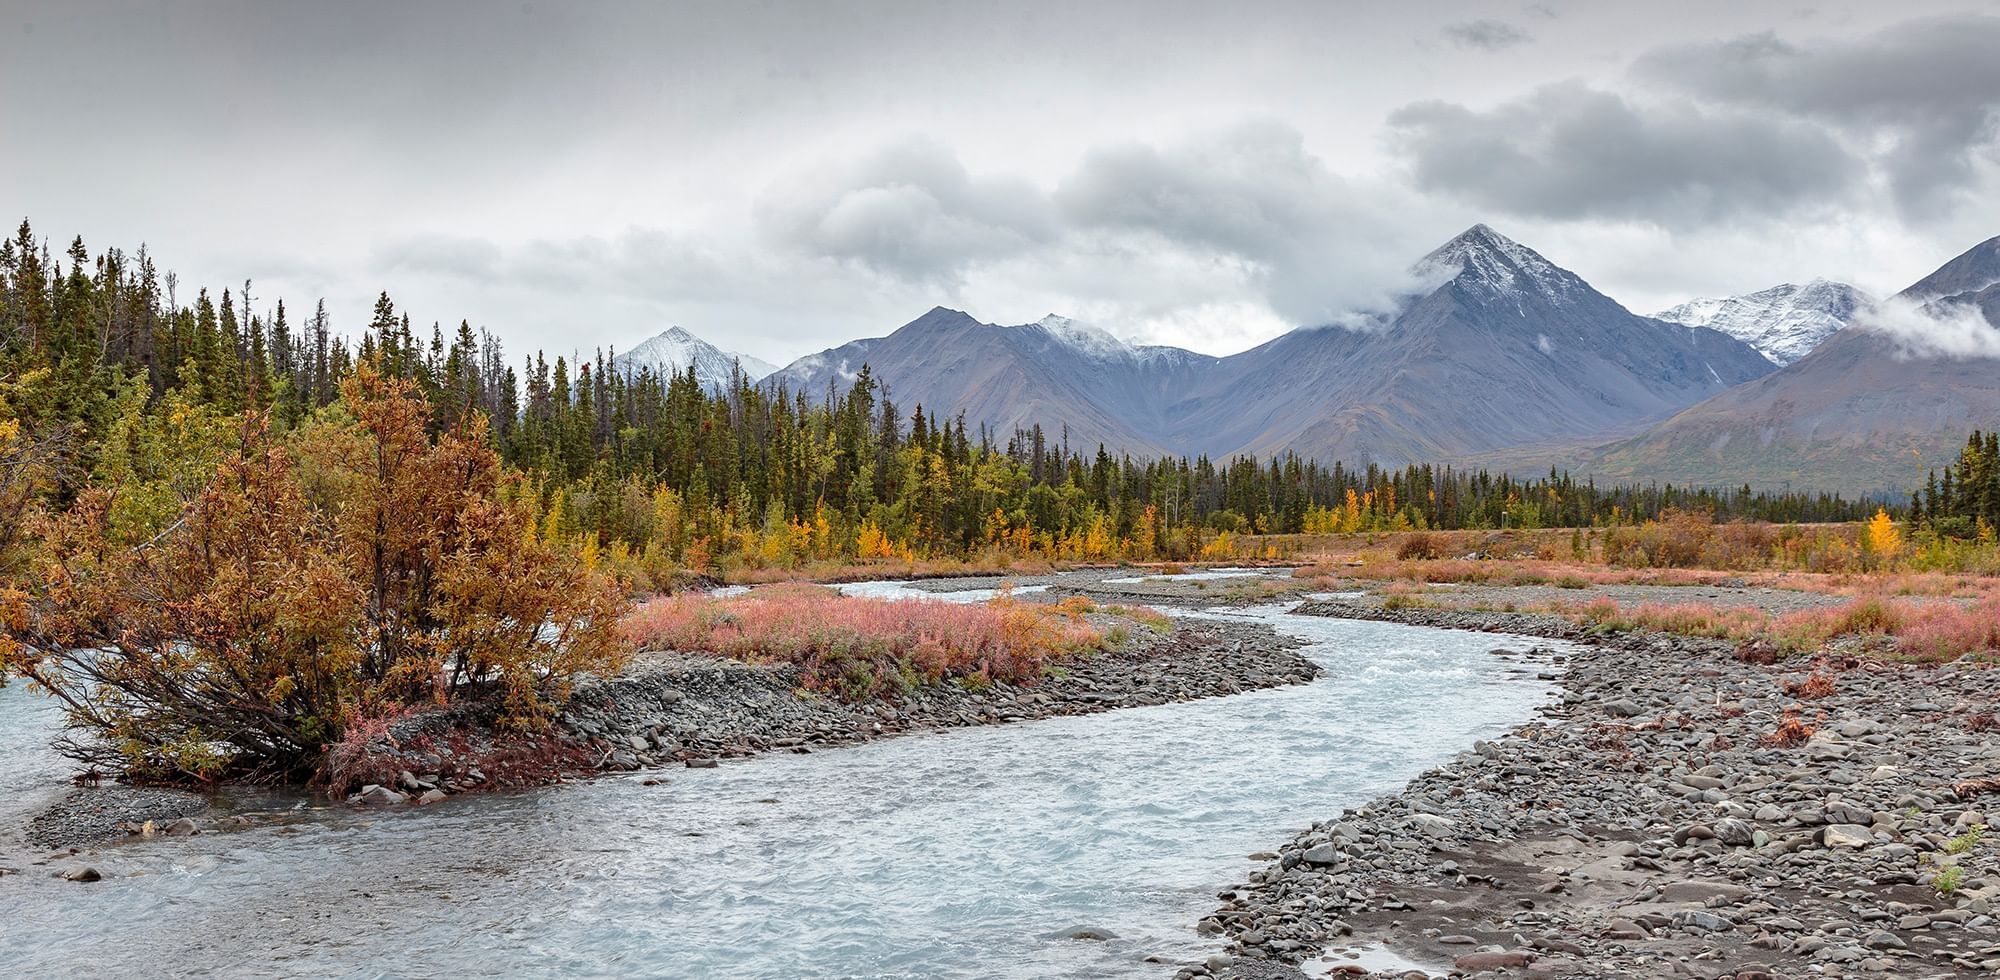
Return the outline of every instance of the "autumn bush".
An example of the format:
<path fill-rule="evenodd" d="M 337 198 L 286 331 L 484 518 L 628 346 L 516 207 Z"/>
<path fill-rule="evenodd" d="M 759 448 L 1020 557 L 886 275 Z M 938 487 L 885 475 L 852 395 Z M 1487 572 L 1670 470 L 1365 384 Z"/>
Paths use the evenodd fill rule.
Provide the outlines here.
<path fill-rule="evenodd" d="M 1445 553 L 1443 543 L 1436 535 L 1421 531 L 1408 533 L 1397 546 L 1396 557 L 1400 560 L 1432 560 L 1444 557 Z"/>
<path fill-rule="evenodd" d="M 978 686 L 993 682 L 1032 683 L 1063 658 L 1104 646 L 1108 637 L 1083 618 L 1088 601 L 1066 609 L 1003 598 L 979 605 L 928 599 L 887 600 L 844 596 L 818 585 L 790 584 L 763 587 L 741 596 L 676 595 L 655 598 L 631 611 L 622 622 L 622 634 L 637 648 L 709 652 L 751 662 L 796 665 L 804 687 L 856 701 L 904 693 L 921 685 L 952 681 Z"/>
<path fill-rule="evenodd" d="M 411 385 L 364 366 L 345 379 L 340 406 L 286 440 L 273 435 L 263 415 L 246 415 L 232 446 L 191 501 L 163 515 L 164 527 L 117 520 L 124 485 L 93 485 L 65 512 L 40 522 L 41 549 L 27 615 L 8 626 L 18 645 L 5 663 L 66 703 L 72 733 L 65 750 L 91 764 L 157 780 L 308 779 L 350 724 L 408 707 L 478 699 L 504 728 L 542 727 L 577 673 L 615 668 L 620 655 L 615 623 L 624 601 L 611 582 L 588 571 L 574 555 L 539 543 L 530 513 L 504 493 L 509 482 L 478 415 L 435 437 L 426 432 L 432 409 Z"/>

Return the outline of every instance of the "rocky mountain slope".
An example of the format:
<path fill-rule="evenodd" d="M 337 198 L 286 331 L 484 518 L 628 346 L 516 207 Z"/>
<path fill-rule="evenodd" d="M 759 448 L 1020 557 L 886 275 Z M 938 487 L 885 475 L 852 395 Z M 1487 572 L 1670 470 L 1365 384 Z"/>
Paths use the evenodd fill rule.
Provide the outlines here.
<path fill-rule="evenodd" d="M 1556 438 L 1626 430 L 1776 369 L 1748 345 L 1712 329 L 1683 327 L 1635 315 L 1532 250 L 1479 224 L 1419 261 L 1419 280 L 1431 285 L 1372 330 L 1321 328 L 1295 331 L 1230 359 L 1193 391 L 1188 411 L 1172 430 L 1175 444 L 1195 444 L 1210 452 L 1297 452 L 1323 459 L 1370 460 L 1386 464 L 1446 460 L 1495 448 Z"/>
<path fill-rule="evenodd" d="M 1869 296 L 1849 284 L 1816 279 L 1802 285 L 1789 283 L 1733 297 L 1696 299 L 1653 315 L 1656 319 L 1719 330 L 1751 345 L 1777 365 L 1787 365 L 1807 355 L 1871 304 Z"/>
<path fill-rule="evenodd" d="M 1991 428 L 2000 411 L 2000 279 L 2000 237 L 1979 244 L 1829 338 L 1814 351 L 1777 372 L 1695 406 L 1642 435 L 1582 457 L 1580 468 L 1603 478 L 1642 478 L 1701 484 L 1810 487 L 1906 495 L 1932 469 L 1949 459 L 1973 428 Z"/>
<path fill-rule="evenodd" d="M 1009 326 L 982 323 L 964 312 L 937 307 L 886 336 L 855 341 L 793 362 L 765 381 L 821 398 L 831 385 L 844 390 L 864 363 L 887 385 L 890 396 L 905 414 L 919 407 L 948 418 L 963 412 L 972 428 L 987 424 L 1002 442 L 1016 430 L 1040 424 L 1052 442 L 1061 439 L 1066 427 L 1071 444 L 1090 449 L 1101 443 L 1117 450 L 1154 454 L 1175 453 L 1157 425 L 1186 379 L 1212 367 L 1218 359 L 1175 348 L 1132 346 L 1103 331 L 1054 315 L 1033 323 Z"/>

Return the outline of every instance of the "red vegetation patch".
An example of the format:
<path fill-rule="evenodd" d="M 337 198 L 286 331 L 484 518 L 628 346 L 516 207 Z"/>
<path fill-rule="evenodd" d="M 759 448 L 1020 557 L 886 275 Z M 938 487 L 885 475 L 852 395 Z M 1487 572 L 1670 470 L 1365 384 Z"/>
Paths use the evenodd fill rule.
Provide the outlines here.
<path fill-rule="evenodd" d="M 1817 700 L 1833 695 L 1837 690 L 1837 684 L 1831 674 L 1816 670 L 1802 681 L 1782 683 L 1783 690 L 1789 695 L 1806 700 Z"/>
<path fill-rule="evenodd" d="M 1739 661 L 1769 665 L 1786 656 L 1819 651 L 1834 639 L 1845 636 L 1887 637 L 1901 656 L 1924 662 L 1947 662 L 1971 654 L 2000 653 L 2000 596 L 1965 605 L 1941 601 L 1924 603 L 1869 597 L 1840 606 L 1801 610 L 1774 617 L 1752 606 L 1721 608 L 1699 603 L 1666 605 L 1648 604 L 1626 609 L 1607 597 L 1579 606 L 1556 603 L 1553 609 L 1578 623 L 1609 632 L 1652 630 L 1682 635 L 1717 638 L 1736 642 Z"/>
<path fill-rule="evenodd" d="M 807 689 L 834 692 L 855 701 L 948 680 L 977 685 L 993 682 L 1026 683 L 1039 679 L 1056 659 L 1104 646 L 1106 635 L 1082 619 L 1083 606 L 1050 607 L 1003 598 L 982 605 L 924 599 L 887 600 L 847 597 L 817 586 L 785 585 L 762 588 L 737 597 L 671 596 L 654 599 L 633 610 L 620 625 L 627 639 L 641 649 L 710 652 L 750 662 L 796 664 Z"/>
<path fill-rule="evenodd" d="M 1925 660 L 1950 660 L 1966 654 L 2000 650 L 2000 597 L 1992 597 L 1968 606 L 1941 604 L 1932 605 L 1903 625 L 1898 635 L 1899 646 L 1906 655 Z"/>
<path fill-rule="evenodd" d="M 1802 721 L 1798 708 L 1794 707 L 1785 709 L 1780 724 L 1776 730 L 1760 739 L 1760 744 L 1773 747 L 1792 748 L 1804 745 L 1814 734 L 1815 729 Z"/>

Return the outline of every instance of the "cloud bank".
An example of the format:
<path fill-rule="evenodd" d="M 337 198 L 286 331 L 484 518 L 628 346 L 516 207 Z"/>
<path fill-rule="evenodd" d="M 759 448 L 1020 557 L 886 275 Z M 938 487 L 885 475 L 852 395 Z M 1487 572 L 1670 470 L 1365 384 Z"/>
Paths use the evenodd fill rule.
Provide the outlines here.
<path fill-rule="evenodd" d="M 1885 299 L 1855 319 L 1853 327 L 1885 335 L 1894 341 L 1902 354 L 1909 357 L 1963 359 L 1985 358 L 2000 359 L 2000 326 L 1990 321 L 1979 306 L 1967 302 L 1927 303 L 1901 296 Z"/>
<path fill-rule="evenodd" d="M 2000 17 L 1966 15 L 1910 21 L 1859 37 L 1809 42 L 1790 42 L 1769 31 L 1710 43 L 1670 45 L 1640 54 L 1624 77 L 1607 84 L 1572 80 L 1550 84 L 1481 110 L 1441 99 L 1412 103 L 1389 115 L 1390 134 L 1418 186 L 1502 212 L 1558 220 L 1598 219 L 1643 221 L 1674 230 L 1702 228 L 1741 219 L 1770 219 L 1854 207 L 1879 183 L 1906 217 L 1928 219 L 1970 203 L 2000 154 Z"/>

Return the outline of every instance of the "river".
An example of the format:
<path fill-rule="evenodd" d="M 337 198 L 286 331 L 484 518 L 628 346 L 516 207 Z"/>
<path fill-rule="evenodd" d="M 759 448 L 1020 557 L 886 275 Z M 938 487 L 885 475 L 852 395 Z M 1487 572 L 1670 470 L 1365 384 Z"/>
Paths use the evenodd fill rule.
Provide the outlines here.
<path fill-rule="evenodd" d="M 643 774 L 387 812 L 316 807 L 285 827 L 111 846 L 89 859 L 107 878 L 92 885 L 59 881 L 30 854 L 0 855 L 24 874 L 0 876 L 0 976 L 183 974 L 373 976 L 951 977 L 1170 976 L 1173 967 L 1142 961 L 1149 954 L 1198 959 L 1217 947 L 1191 929 L 1224 889 L 1258 866 L 1247 855 L 1276 848 L 1307 823 L 1397 788 L 1416 773 L 1528 718 L 1553 686 L 1489 649 L 1544 641 L 1286 614 L 1277 606 L 1193 614 L 1252 618 L 1304 639 L 1327 675 L 1310 684 L 1180 704 L 905 737 L 807 755 L 771 755 L 709 769 Z M 17 686 L 0 693 L 0 789 L 15 801 L 45 796 L 37 787 L 62 770 L 43 747 L 57 716 Z M 1116 934 L 1108 942 L 1068 938 L 1080 928 Z"/>

